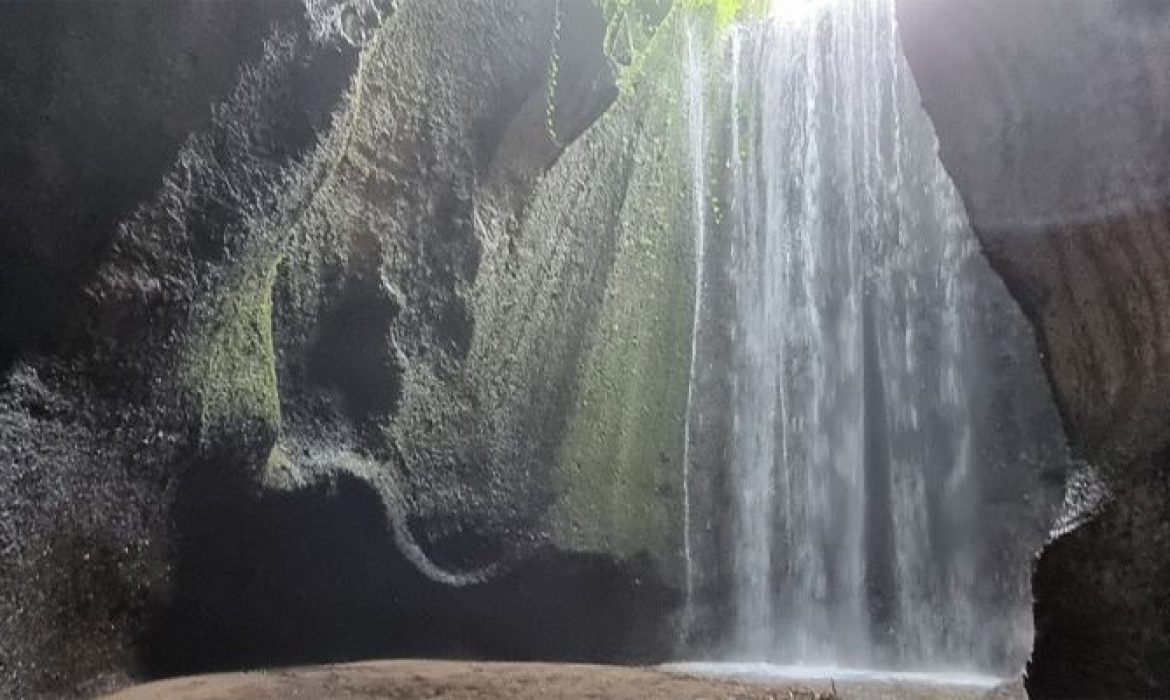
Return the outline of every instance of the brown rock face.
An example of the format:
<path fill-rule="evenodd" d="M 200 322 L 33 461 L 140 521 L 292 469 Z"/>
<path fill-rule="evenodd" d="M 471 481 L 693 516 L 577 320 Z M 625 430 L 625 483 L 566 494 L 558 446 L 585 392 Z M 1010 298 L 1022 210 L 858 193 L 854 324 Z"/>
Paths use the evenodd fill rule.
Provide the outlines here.
<path fill-rule="evenodd" d="M 1170 229 L 1170 6 L 1157 2 L 1086 0 L 985 1 L 905 0 L 900 7 L 903 43 L 940 138 L 942 158 L 961 190 L 985 250 L 1034 325 L 1073 446 L 1101 477 L 1113 496 L 1088 524 L 1057 539 L 1040 557 L 1035 578 L 1037 640 L 1028 683 L 1033 697 L 1164 697 L 1170 690 L 1170 671 L 1163 662 L 1170 653 L 1170 609 L 1162 592 L 1170 588 L 1170 544 L 1163 534 L 1168 527 L 1167 448 L 1170 444 Z"/>

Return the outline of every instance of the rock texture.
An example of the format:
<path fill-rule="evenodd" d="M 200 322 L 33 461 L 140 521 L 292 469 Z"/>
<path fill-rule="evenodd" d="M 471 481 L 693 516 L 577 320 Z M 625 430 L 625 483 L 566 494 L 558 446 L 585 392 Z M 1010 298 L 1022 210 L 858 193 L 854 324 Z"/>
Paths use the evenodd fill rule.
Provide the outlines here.
<path fill-rule="evenodd" d="M 919 0 L 901 2 L 902 40 L 939 135 L 943 159 L 962 192 L 987 254 L 1033 323 L 1071 441 L 1087 465 L 1088 493 L 1070 493 L 1070 501 L 1095 504 L 1095 510 L 1071 514 L 1070 524 L 1088 519 L 1087 525 L 1064 532 L 1040 555 L 1035 574 L 1037 641 L 1027 680 L 1032 697 L 1161 697 L 1170 692 L 1170 678 L 1165 661 L 1170 651 L 1170 545 L 1166 454 L 1170 443 L 1170 277 L 1168 200 L 1170 176 L 1170 9 L 1158 2 L 1086 0 L 987 1 Z"/>
<path fill-rule="evenodd" d="M 689 338 L 691 285 L 685 208 L 649 192 L 689 197 L 677 154 L 671 74 L 640 82 L 632 69 L 619 96 L 607 20 L 592 0 L 250 0 L 232 3 L 37 0 L 0 6 L 0 116 L 0 458 L 0 697 L 84 693 L 137 676 L 390 654 L 432 654 L 596 660 L 661 656 L 678 596 L 678 481 L 686 366 Z M 640 49 L 639 65 L 668 61 L 677 45 L 669 22 Z"/>

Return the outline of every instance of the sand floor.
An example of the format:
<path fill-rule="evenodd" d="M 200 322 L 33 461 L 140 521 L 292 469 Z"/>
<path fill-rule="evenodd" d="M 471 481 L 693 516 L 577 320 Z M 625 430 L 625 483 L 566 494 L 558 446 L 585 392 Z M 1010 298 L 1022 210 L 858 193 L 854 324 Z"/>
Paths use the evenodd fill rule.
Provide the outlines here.
<path fill-rule="evenodd" d="M 191 677 L 137 686 L 109 696 L 107 700 L 372 700 L 414 700 L 422 697 L 449 700 L 543 700 L 549 698 L 635 700 L 905 700 L 983 700 L 988 689 L 885 683 L 835 683 L 835 697 L 829 682 L 818 681 L 757 684 L 697 677 L 653 668 L 633 668 L 578 665 L 418 661 L 381 661 L 341 665 Z"/>

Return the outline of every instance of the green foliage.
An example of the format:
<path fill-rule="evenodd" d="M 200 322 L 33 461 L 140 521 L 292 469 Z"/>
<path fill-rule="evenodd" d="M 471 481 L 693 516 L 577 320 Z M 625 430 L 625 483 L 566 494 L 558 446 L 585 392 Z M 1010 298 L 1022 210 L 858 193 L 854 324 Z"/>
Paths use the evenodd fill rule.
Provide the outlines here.
<path fill-rule="evenodd" d="M 683 10 L 712 13 L 719 27 L 725 27 L 736 21 L 763 16 L 768 12 L 769 0 L 597 0 L 609 21 L 611 29 L 623 24 L 628 32 L 645 34 L 653 32 L 654 28 L 661 24 L 676 4 Z"/>
<path fill-rule="evenodd" d="M 680 0 L 682 7 L 689 10 L 713 12 L 718 26 L 725 27 L 736 21 L 748 19 L 765 15 L 768 9 L 769 0 Z"/>
<path fill-rule="evenodd" d="M 608 24 L 605 46 L 606 53 L 623 67 L 620 83 L 625 90 L 629 89 L 641 73 L 645 57 L 655 37 L 663 27 L 679 19 L 681 15 L 697 15 L 703 26 L 720 32 L 735 22 L 766 16 L 771 0 L 595 0 L 604 13 Z"/>

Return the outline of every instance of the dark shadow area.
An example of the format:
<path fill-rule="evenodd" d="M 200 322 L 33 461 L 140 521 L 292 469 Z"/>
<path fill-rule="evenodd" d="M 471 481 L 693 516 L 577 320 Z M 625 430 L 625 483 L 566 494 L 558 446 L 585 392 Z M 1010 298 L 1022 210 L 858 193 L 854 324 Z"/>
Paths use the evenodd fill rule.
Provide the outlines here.
<path fill-rule="evenodd" d="M 1034 576 L 1036 641 L 1026 680 L 1030 697 L 1040 700 L 1071 698 L 1161 698 L 1170 692 L 1170 625 L 1164 619 L 1170 607 L 1170 568 L 1160 544 L 1168 530 L 1165 513 L 1170 512 L 1170 455 L 1163 451 L 1144 465 L 1135 465 L 1134 483 L 1115 493 L 1116 498 L 1089 522 L 1049 543 L 1036 563 Z"/>
<path fill-rule="evenodd" d="M 227 461 L 194 465 L 185 481 L 176 511 L 178 559 L 171 598 L 160 608 L 154 625 L 139 645 L 144 672 L 148 677 L 384 657 L 442 657 L 609 662 L 648 661 L 664 657 L 667 644 L 658 627 L 666 612 L 678 603 L 677 596 L 657 582 L 649 561 L 618 562 L 602 557 L 541 549 L 494 582 L 454 589 L 425 578 L 397 551 L 380 497 L 367 485 L 353 476 L 339 475 L 332 482 L 290 493 L 256 493 Z M 443 558 L 455 562 L 466 558 L 447 550 Z M 482 537 L 464 542 L 482 548 Z M 448 538 L 446 550 L 460 543 Z"/>
<path fill-rule="evenodd" d="M 354 278 L 348 283 L 341 299 L 323 318 L 318 340 L 309 357 L 309 380 L 319 385 L 336 388 L 344 398 L 346 411 L 357 426 L 375 427 L 378 419 L 392 416 L 398 409 L 402 394 L 403 369 L 391 337 L 391 328 L 400 310 L 394 301 L 377 282 L 364 278 Z"/>
<path fill-rule="evenodd" d="M 0 4 L 0 122 L 6 126 L 0 131 L 0 255 L 0 373 L 23 351 L 56 347 L 73 335 L 79 293 L 104 254 L 117 229 L 117 223 L 158 188 L 163 174 L 188 135 L 211 124 L 212 106 L 227 96 L 237 81 L 240 67 L 261 57 L 264 40 L 277 22 L 303 21 L 302 5 L 278 0 L 252 0 L 217 5 L 214 12 L 186 1 L 77 3 L 69 0 L 43 0 Z"/>

